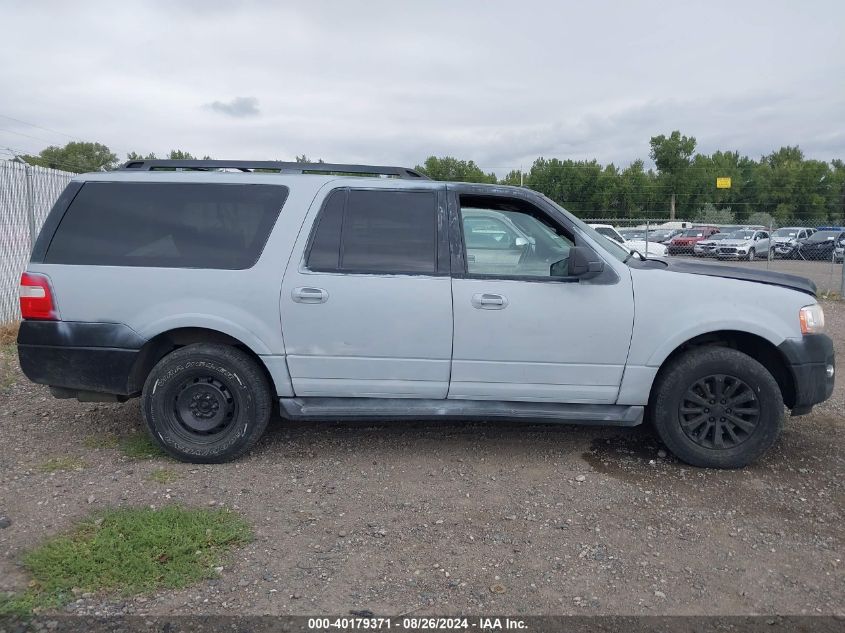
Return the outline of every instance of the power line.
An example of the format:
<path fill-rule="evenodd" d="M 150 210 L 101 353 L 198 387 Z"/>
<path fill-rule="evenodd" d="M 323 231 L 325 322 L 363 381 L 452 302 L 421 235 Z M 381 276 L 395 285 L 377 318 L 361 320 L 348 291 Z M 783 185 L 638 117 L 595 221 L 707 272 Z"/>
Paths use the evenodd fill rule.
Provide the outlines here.
<path fill-rule="evenodd" d="M 0 113 L 0 118 L 6 119 L 12 121 L 38 129 L 63 136 L 78 142 L 88 142 L 80 137 L 72 135 L 50 128 L 36 124 Z M 23 136 L 51 144 L 52 146 L 57 144 L 45 139 L 6 129 L 7 130 L 0 130 Z M 118 148 L 115 150 L 119 153 L 128 154 L 128 153 Z"/>
<path fill-rule="evenodd" d="M 39 137 L 34 136 L 8 129 L 0 128 L 0 132 L 6 133 L 13 134 L 36 140 L 42 141 L 48 143 L 53 144 L 52 141 Z"/>
<path fill-rule="evenodd" d="M 77 141 L 82 141 L 82 139 L 78 137 L 71 135 L 49 128 L 42 126 L 26 121 L 5 115 L 0 112 L 0 117 L 39 129 L 70 138 Z"/>

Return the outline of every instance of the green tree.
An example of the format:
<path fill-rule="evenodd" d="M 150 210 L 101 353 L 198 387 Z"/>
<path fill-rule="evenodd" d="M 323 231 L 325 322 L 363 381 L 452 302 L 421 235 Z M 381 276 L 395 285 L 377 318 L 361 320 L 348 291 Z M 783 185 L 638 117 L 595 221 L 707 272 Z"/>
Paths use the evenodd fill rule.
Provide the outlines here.
<path fill-rule="evenodd" d="M 521 170 L 511 170 L 505 177 L 499 180 L 500 184 L 512 186 L 525 186 L 530 187 L 530 184 L 528 174 L 524 174 Z"/>
<path fill-rule="evenodd" d="M 674 218 L 676 214 L 677 203 L 676 199 L 679 192 L 686 193 L 689 181 L 691 159 L 696 147 L 696 138 L 681 135 L 679 131 L 675 130 L 667 137 L 663 135 L 655 136 L 650 139 L 650 155 L 657 168 L 661 184 L 670 196 L 670 218 Z M 689 205 L 683 205 L 686 209 Z"/>
<path fill-rule="evenodd" d="M 322 159 L 318 159 L 314 161 L 310 159 L 304 154 L 302 155 L 295 155 L 295 163 L 323 163 L 326 162 Z"/>
<path fill-rule="evenodd" d="M 703 224 L 729 225 L 735 223 L 735 216 L 730 207 L 719 209 L 712 203 L 708 202 L 698 210 L 694 218 L 695 222 Z"/>
<path fill-rule="evenodd" d="M 113 169 L 118 165 L 118 157 L 105 145 L 94 142 L 70 142 L 63 147 L 51 146 L 46 148 L 37 155 L 25 155 L 21 157 L 29 164 L 78 173 L 92 172 Z"/>
<path fill-rule="evenodd" d="M 494 173 L 485 174 L 472 160 L 462 160 L 449 156 L 439 157 L 429 156 L 422 166 L 417 165 L 415 169 L 435 180 L 486 183 L 497 183 L 497 179 Z"/>
<path fill-rule="evenodd" d="M 127 154 L 127 161 L 155 160 L 157 158 L 155 153 L 148 153 L 147 155 L 143 155 L 134 151 Z"/>
<path fill-rule="evenodd" d="M 747 219 L 746 223 L 750 225 L 760 225 L 765 227 L 768 229 L 773 229 L 778 227 L 778 224 L 774 217 L 768 213 L 759 211 L 750 214 Z"/>

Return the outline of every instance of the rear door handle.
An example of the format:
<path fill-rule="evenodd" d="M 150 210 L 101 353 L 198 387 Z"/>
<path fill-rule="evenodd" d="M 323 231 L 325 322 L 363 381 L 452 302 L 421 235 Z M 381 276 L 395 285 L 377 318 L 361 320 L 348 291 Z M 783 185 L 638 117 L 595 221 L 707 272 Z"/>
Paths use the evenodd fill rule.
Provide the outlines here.
<path fill-rule="evenodd" d="M 328 292 L 324 289 L 312 287 L 297 287 L 291 292 L 293 301 L 299 303 L 325 303 L 329 297 Z"/>
<path fill-rule="evenodd" d="M 474 307 L 478 309 L 501 310 L 508 306 L 508 299 L 502 295 L 486 293 L 479 293 L 472 296 L 471 302 Z"/>

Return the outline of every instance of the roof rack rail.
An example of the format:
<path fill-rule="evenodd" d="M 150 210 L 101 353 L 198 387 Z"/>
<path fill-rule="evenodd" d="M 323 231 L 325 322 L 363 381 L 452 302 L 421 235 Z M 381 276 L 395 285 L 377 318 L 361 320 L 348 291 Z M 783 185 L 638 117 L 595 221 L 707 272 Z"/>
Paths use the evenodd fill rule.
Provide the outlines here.
<path fill-rule="evenodd" d="M 223 169 L 236 169 L 244 172 L 261 171 L 270 171 L 282 174 L 332 174 L 378 176 L 387 176 L 405 179 L 420 179 L 429 180 L 427 176 L 415 170 L 403 167 L 348 164 L 314 163 L 281 162 L 277 161 L 213 160 L 156 160 L 135 160 L 127 162 L 118 169 L 123 170 L 151 171 L 174 170 L 205 171 Z"/>

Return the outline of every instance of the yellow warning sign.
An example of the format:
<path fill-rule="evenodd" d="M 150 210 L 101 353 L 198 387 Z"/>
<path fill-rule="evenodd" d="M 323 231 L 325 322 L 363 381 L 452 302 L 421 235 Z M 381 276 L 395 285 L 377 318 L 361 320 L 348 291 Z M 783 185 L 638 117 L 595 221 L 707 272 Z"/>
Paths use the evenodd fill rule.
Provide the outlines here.
<path fill-rule="evenodd" d="M 731 188 L 731 177 L 717 177 L 716 182 L 716 187 L 719 189 L 727 189 Z"/>

